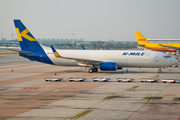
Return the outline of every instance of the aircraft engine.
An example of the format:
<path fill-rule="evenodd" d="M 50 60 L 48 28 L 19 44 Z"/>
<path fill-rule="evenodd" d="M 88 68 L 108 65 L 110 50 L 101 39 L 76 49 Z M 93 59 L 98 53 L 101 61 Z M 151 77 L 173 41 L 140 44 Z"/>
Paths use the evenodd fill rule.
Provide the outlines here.
<path fill-rule="evenodd" d="M 103 63 L 100 63 L 100 70 L 114 71 L 116 71 L 118 68 L 116 63 L 114 62 L 107 62 Z"/>

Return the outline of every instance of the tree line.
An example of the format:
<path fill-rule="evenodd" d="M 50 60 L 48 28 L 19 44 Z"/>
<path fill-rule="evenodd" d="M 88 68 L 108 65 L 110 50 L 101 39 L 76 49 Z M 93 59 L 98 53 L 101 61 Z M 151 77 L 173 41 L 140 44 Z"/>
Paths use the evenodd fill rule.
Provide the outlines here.
<path fill-rule="evenodd" d="M 53 45 L 55 48 L 62 49 L 82 49 L 82 46 L 86 47 L 84 48 L 87 49 L 97 49 L 110 50 L 114 50 L 129 49 L 135 49 L 137 48 L 136 43 L 137 42 L 131 43 L 113 43 L 97 42 L 93 42 L 89 43 L 77 45 L 72 43 L 57 43 Z"/>

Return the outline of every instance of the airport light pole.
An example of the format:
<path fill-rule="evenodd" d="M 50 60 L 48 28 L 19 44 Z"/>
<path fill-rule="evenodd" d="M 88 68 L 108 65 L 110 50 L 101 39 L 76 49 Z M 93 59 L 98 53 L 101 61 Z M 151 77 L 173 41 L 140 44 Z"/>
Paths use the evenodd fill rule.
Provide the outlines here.
<path fill-rule="evenodd" d="M 11 34 L 12 36 L 12 41 L 13 39 L 13 34 Z"/>
<path fill-rule="evenodd" d="M 73 32 L 73 39 L 74 41 L 74 36 L 75 34 Z"/>
<path fill-rule="evenodd" d="M 74 47 L 74 36 L 75 34 L 73 32 L 73 49 Z"/>
<path fill-rule="evenodd" d="M 3 33 L 1 33 L 1 41 L 3 37 Z"/>

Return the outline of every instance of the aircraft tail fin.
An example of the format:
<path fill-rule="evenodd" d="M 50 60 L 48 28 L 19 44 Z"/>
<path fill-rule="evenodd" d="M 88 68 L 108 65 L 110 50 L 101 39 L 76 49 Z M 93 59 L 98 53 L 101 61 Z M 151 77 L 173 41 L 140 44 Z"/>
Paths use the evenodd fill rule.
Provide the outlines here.
<path fill-rule="evenodd" d="M 18 38 L 20 46 L 22 51 L 30 51 L 43 50 L 42 48 L 34 37 L 24 25 L 19 19 L 14 19 L 14 22 Z"/>
<path fill-rule="evenodd" d="M 138 44 L 151 44 L 151 42 L 150 42 L 138 31 L 134 31 L 138 42 Z"/>

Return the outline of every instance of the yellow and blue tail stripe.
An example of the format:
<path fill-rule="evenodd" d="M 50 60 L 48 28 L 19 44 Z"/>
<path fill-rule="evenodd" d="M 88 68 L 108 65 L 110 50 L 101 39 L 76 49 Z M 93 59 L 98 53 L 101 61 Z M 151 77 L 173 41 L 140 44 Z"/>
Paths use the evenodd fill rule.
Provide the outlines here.
<path fill-rule="evenodd" d="M 46 63 L 53 64 L 53 63 L 49 58 L 42 47 L 40 45 L 35 38 L 24 25 L 19 19 L 15 19 L 14 22 L 18 38 L 21 49 L 21 51 L 25 52 L 29 52 L 32 54 L 27 54 L 19 53 L 21 57 L 22 56 L 28 58 L 28 59 L 37 61 Z"/>
<path fill-rule="evenodd" d="M 52 45 L 51 48 L 55 57 L 62 58 L 54 48 Z"/>

